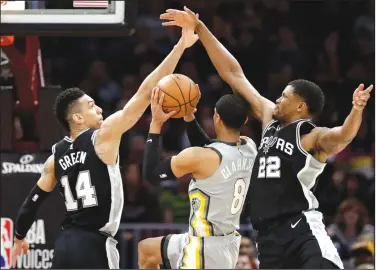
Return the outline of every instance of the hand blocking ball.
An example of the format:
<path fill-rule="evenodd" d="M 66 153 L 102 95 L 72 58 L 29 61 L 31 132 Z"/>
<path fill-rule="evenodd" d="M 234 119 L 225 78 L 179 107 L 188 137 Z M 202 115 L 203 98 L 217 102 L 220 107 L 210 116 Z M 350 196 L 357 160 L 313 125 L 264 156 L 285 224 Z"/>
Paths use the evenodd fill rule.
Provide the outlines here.
<path fill-rule="evenodd" d="M 200 91 L 198 86 L 188 77 L 184 75 L 180 74 L 173 74 L 166 76 L 159 81 L 157 85 L 159 88 L 161 95 L 162 91 L 165 94 L 162 106 L 164 112 L 167 113 L 173 111 L 177 112 L 171 118 L 180 118 L 185 116 L 193 111 L 196 107 L 200 98 Z"/>

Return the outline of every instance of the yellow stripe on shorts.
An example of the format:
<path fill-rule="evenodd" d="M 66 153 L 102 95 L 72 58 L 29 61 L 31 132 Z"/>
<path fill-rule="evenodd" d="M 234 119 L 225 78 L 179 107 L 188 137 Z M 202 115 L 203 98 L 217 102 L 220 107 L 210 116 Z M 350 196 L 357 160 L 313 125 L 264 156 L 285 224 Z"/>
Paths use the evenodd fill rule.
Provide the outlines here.
<path fill-rule="evenodd" d="M 189 240 L 188 239 L 188 244 L 185 246 L 183 250 L 184 254 L 182 260 L 182 265 L 179 269 L 202 269 L 204 266 L 204 256 L 203 251 L 204 247 L 203 243 L 204 239 L 200 237 L 188 236 Z"/>

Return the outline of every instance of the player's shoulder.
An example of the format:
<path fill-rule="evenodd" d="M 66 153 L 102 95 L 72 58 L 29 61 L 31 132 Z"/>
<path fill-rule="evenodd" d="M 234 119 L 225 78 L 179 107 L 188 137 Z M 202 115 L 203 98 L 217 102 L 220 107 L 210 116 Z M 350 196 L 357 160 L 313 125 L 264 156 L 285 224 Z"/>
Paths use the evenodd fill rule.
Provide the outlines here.
<path fill-rule="evenodd" d="M 207 161 L 208 160 L 217 159 L 219 155 L 220 160 L 221 158 L 222 160 L 222 155 L 220 151 L 215 147 L 212 146 L 214 145 L 208 145 L 204 147 L 190 147 L 184 150 L 185 151 L 189 152 L 189 156 L 199 162 Z"/>
<path fill-rule="evenodd" d="M 316 133 L 321 131 L 322 129 L 321 127 L 317 127 L 310 119 L 302 119 L 300 120 L 299 120 L 294 123 L 296 127 L 297 131 L 297 135 L 298 134 L 301 136 L 309 134 L 312 135 L 316 134 Z"/>
<path fill-rule="evenodd" d="M 83 145 L 87 146 L 88 145 L 87 143 L 89 139 L 92 143 L 93 146 L 94 144 L 95 139 L 98 129 L 85 129 L 77 136 L 74 142 L 74 144 L 80 146 L 80 145 L 83 146 Z"/>
<path fill-rule="evenodd" d="M 202 157 L 202 155 L 204 155 L 206 156 L 211 154 L 213 149 L 212 145 L 208 145 L 204 147 L 200 147 L 196 146 L 187 148 L 181 152 L 185 152 L 185 154 L 194 157 Z"/>
<path fill-rule="evenodd" d="M 249 137 L 245 136 L 240 136 L 241 141 L 244 141 L 246 145 L 252 148 L 256 149 L 257 152 L 257 147 L 255 142 L 254 141 L 254 140 Z"/>
<path fill-rule="evenodd" d="M 72 138 L 68 137 L 69 136 L 64 136 L 61 140 L 52 145 L 51 149 L 52 155 L 54 155 L 62 149 L 66 149 L 71 145 L 73 141 Z"/>

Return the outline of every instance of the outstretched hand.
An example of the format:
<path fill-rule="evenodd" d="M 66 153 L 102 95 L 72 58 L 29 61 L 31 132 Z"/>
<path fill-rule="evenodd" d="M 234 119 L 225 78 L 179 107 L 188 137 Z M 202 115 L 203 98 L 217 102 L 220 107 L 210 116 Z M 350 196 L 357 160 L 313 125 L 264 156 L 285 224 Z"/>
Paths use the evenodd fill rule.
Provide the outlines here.
<path fill-rule="evenodd" d="M 160 19 L 163 20 L 167 20 L 167 22 L 163 22 L 162 25 L 165 26 L 177 26 L 188 29 L 193 30 L 195 30 L 199 23 L 199 16 L 190 10 L 186 7 L 184 7 L 184 11 L 173 9 L 168 9 L 165 11 L 167 12 L 160 15 Z"/>
<path fill-rule="evenodd" d="M 373 87 L 373 85 L 371 85 L 366 89 L 364 91 L 364 84 L 360 84 L 358 88 L 354 91 L 353 95 L 353 99 L 352 104 L 353 104 L 353 108 L 360 111 L 363 110 L 367 103 L 369 98 L 370 98 L 370 92 L 372 91 Z"/>
<path fill-rule="evenodd" d="M 176 113 L 176 111 L 172 111 L 166 114 L 163 110 L 162 105 L 164 97 L 164 92 L 160 91 L 158 87 L 156 87 L 152 90 L 151 101 L 152 121 L 154 125 L 162 126 L 164 122 L 165 122 L 172 116 Z"/>

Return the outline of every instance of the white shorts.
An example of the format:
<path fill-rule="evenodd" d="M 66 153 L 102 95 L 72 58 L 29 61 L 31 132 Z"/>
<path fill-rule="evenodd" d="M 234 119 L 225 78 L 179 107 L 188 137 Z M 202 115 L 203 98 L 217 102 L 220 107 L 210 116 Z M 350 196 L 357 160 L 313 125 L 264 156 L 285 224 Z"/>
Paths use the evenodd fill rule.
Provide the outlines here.
<path fill-rule="evenodd" d="M 239 253 L 241 236 L 239 233 L 235 232 L 225 236 L 220 236 L 198 237 L 186 234 L 173 234 L 163 237 L 161 244 L 161 247 L 163 266 L 167 269 L 234 269 L 236 265 Z"/>

